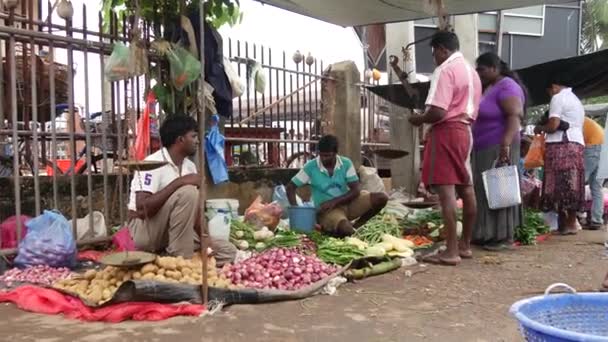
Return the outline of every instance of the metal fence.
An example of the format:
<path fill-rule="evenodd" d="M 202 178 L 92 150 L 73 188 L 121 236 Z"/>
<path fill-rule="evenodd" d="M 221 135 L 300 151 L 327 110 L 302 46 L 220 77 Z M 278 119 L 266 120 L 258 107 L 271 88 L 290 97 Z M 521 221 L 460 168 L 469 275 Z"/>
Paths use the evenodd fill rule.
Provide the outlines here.
<path fill-rule="evenodd" d="M 312 56 L 288 56 L 285 51 L 276 51 L 269 47 L 229 39 L 224 47 L 225 53 L 231 60 L 239 77 L 245 84 L 244 93 L 233 101 L 233 114 L 226 122 L 226 137 L 229 153 L 228 166 L 298 167 L 303 160 L 309 159 L 312 154 L 310 143 L 318 139 L 320 132 L 319 119 L 321 115 L 321 81 L 324 64 Z M 262 92 L 254 90 L 260 83 L 264 83 Z M 259 67 L 261 71 L 259 79 L 255 77 L 255 70 Z"/>
<path fill-rule="evenodd" d="M 0 195 L 0 222 L 10 216 L 36 216 L 46 209 L 57 209 L 69 218 L 80 218 L 96 209 L 102 212 L 108 227 L 125 222 L 130 178 L 125 169 L 116 166 L 118 161 L 130 159 L 136 122 L 145 105 L 144 98 L 154 82 L 151 73 L 163 80 L 168 76 L 164 62 L 148 51 L 148 69 L 152 72 L 115 83 L 104 80 L 104 70 L 115 42 L 128 42 L 130 22 L 126 18 L 120 22 L 114 17 L 108 23 L 109 30 L 103 30 L 101 14 L 85 5 L 75 9 L 73 20 L 59 20 L 51 14 L 51 3 L 38 9 L 35 0 L 26 0 L 15 11 L 0 12 L 0 188 L 7 187 Z M 225 39 L 224 51 L 244 85 L 244 93 L 233 101 L 232 116 L 224 122 L 227 163 L 232 167 L 298 167 L 314 156 L 314 144 L 320 135 L 321 97 L 321 82 L 324 64 L 313 57 L 303 56 L 300 61 L 284 51 L 279 52 L 268 47 Z M 362 87 L 361 96 L 362 144 L 368 149 L 387 144 L 388 122 L 384 103 Z M 149 47 L 151 39 L 149 25 L 141 22 L 144 44 Z M 73 219 L 72 226 L 75 236 L 86 236 Z M 90 230 L 96 223 L 90 214 L 85 230 Z M 0 248 L 0 254 L 14 253 L 14 249 Z M 17 220 L 17 236 L 21 237 L 22 225 Z M 85 238 L 81 243 L 91 243 Z"/>

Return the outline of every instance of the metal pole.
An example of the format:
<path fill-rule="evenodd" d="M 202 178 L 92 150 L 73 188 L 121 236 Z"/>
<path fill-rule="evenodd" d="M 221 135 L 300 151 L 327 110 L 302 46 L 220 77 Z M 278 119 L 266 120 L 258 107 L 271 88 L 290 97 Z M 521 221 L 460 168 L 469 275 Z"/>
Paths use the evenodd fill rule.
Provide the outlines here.
<path fill-rule="evenodd" d="M 21 239 L 22 226 L 20 218 L 21 214 L 21 200 L 19 156 L 20 155 L 18 137 L 17 133 L 18 125 L 17 91 L 16 72 L 15 45 L 15 39 L 14 35 L 10 35 L 9 40 L 8 61 L 9 59 L 8 67 L 10 70 L 11 108 L 12 127 L 13 131 L 12 137 L 13 151 L 13 179 L 14 187 L 15 209 L 15 214 L 18 219 L 16 221 L 17 226 L 16 228 L 18 240 L 19 242 Z M 13 24 L 10 18 L 8 25 L 12 26 Z M 15 14 L 11 9 L 11 16 Z"/>
<path fill-rule="evenodd" d="M 92 154 L 91 125 L 91 121 L 89 103 L 89 90 L 88 53 L 85 46 L 84 53 L 84 68 L 85 100 L 85 131 L 86 151 L 87 179 L 87 187 L 88 195 L 87 202 L 89 222 L 89 230 L 93 231 L 94 222 L 93 209 L 93 184 L 91 172 L 92 162 Z M 84 32 L 83 39 L 87 40 L 87 9 L 84 3 L 82 7 L 83 19 L 83 24 Z M 103 195 L 107 197 L 106 193 Z"/>
<path fill-rule="evenodd" d="M 204 141 L 206 121 L 205 108 L 205 101 L 201 100 L 198 112 L 199 136 L 199 142 L 198 169 L 201 176 L 201 182 L 199 188 L 199 203 L 198 207 L 200 211 L 200 243 L 202 258 L 202 277 L 201 296 L 205 306 L 208 301 L 208 259 L 207 250 L 208 246 L 207 239 L 207 232 L 205 212 L 206 194 L 206 190 L 205 151 L 205 146 Z M 204 0 L 199 1 L 200 31 L 200 43 L 199 47 L 201 66 L 201 78 L 199 84 L 199 91 L 204 91 L 203 84 L 205 77 L 205 50 L 204 45 L 205 21 Z"/>
<path fill-rule="evenodd" d="M 498 56 L 502 58 L 503 37 L 504 16 L 504 12 L 501 10 L 498 11 L 497 32 L 497 37 L 496 52 Z"/>

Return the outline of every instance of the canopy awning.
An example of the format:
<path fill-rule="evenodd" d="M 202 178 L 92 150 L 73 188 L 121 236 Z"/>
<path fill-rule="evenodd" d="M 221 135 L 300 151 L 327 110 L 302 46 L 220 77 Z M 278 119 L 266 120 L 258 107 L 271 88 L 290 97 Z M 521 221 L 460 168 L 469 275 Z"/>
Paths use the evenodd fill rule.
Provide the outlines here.
<path fill-rule="evenodd" d="M 438 16 L 428 0 L 258 0 L 259 2 L 275 6 L 296 13 L 345 27 L 352 26 L 360 26 L 372 24 L 408 21 Z M 466 14 L 506 9 L 526 7 L 544 4 L 557 4 L 572 3 L 572 0 L 459 0 L 444 0 L 443 4 L 448 15 Z"/>
<path fill-rule="evenodd" d="M 556 75 L 560 75 L 565 84 L 573 88 L 574 93 L 581 99 L 591 98 L 608 95 L 608 50 L 602 50 L 594 53 L 551 61 L 521 69 L 515 71 L 519 76 L 526 87 L 528 92 L 528 106 L 536 106 L 549 103 L 550 97 L 546 90 L 548 81 Z M 394 104 L 407 108 L 424 108 L 424 103 L 430 87 L 430 82 L 419 82 L 411 84 L 420 94 L 417 102 L 408 96 L 401 84 L 397 84 L 374 86 L 367 86 L 373 93 Z M 602 107 L 595 107 L 596 111 Z"/>

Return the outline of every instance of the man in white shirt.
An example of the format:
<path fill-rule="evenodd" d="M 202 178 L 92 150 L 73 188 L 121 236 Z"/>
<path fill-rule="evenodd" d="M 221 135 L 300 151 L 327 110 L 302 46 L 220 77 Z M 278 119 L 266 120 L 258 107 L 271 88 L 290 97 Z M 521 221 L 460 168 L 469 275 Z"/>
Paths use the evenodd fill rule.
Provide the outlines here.
<path fill-rule="evenodd" d="M 149 156 L 144 160 L 166 162 L 165 166 L 149 171 L 135 172 L 132 182 L 129 204 L 129 230 L 137 249 L 155 253 L 165 253 L 190 259 L 199 245 L 199 226 L 198 189 L 201 179 L 193 162 L 187 158 L 194 155 L 199 144 L 196 121 L 189 116 L 171 115 L 163 122 L 160 131 L 163 148 Z M 236 253 L 236 249 L 230 242 L 211 239 L 211 246 L 215 253 L 218 264 L 232 261 Z"/>

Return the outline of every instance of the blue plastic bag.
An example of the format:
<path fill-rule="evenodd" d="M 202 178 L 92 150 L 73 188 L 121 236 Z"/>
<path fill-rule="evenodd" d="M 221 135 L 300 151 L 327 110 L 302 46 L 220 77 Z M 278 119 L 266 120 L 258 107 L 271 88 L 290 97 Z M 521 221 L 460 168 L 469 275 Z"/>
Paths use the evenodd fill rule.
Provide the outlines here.
<path fill-rule="evenodd" d="M 224 143 L 225 141 L 224 136 L 220 132 L 218 127 L 219 117 L 217 114 L 212 116 L 212 125 L 209 132 L 206 137 L 205 142 L 206 155 L 207 165 L 213 181 L 215 185 L 229 180 L 227 166 L 224 157 Z"/>
<path fill-rule="evenodd" d="M 54 267 L 72 267 L 75 265 L 77 252 L 76 243 L 69 223 L 66 218 L 57 212 L 45 210 L 42 215 L 30 220 L 26 225 L 28 229 L 27 233 L 23 241 L 19 244 L 17 257 L 15 259 L 15 264 L 19 267 L 23 267 L 39 265 L 46 265 Z"/>

